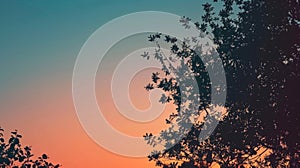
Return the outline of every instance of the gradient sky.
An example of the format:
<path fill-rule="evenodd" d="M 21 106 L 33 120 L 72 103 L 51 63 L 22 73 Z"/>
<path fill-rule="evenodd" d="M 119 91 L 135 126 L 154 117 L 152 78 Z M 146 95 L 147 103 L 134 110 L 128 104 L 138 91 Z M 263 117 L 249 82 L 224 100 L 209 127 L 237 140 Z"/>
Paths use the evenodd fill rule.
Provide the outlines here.
<path fill-rule="evenodd" d="M 134 12 L 143 11 L 161 11 L 173 13 L 182 16 L 188 16 L 193 19 L 200 19 L 203 1 L 189 0 L 182 1 L 176 0 L 123 0 L 118 2 L 110 0 L 84 0 L 60 1 L 56 0 L 48 1 L 35 0 L 25 1 L 8 1 L 2 0 L 0 4 L 0 120 L 0 126 L 4 128 L 7 134 L 14 129 L 18 129 L 23 136 L 23 144 L 32 145 L 34 154 L 39 155 L 44 152 L 50 155 L 51 161 L 59 163 L 66 168 L 86 167 L 90 168 L 107 167 L 130 167 L 134 168 L 149 167 L 155 167 L 145 158 L 132 158 L 120 156 L 104 150 L 86 135 L 77 118 L 72 99 L 72 73 L 76 58 L 81 47 L 91 34 L 102 25 L 114 18 Z M 140 126 L 139 130 L 131 130 L 137 127 L 126 120 L 126 128 L 115 123 L 123 119 L 115 114 L 113 118 L 109 111 L 112 107 L 111 102 L 106 104 L 105 113 L 114 126 L 130 134 L 137 135 L 145 131 L 150 127 L 158 129 L 164 119 L 164 115 L 154 124 Z M 143 103 L 139 96 L 143 97 L 147 94 L 142 87 L 146 79 L 145 75 L 151 71 L 146 71 L 137 75 L 138 81 L 135 87 L 142 86 L 137 90 L 138 94 L 131 90 L 133 98 L 141 108 L 146 108 L 148 104 L 147 98 Z M 105 74 L 105 70 L 100 72 Z"/>

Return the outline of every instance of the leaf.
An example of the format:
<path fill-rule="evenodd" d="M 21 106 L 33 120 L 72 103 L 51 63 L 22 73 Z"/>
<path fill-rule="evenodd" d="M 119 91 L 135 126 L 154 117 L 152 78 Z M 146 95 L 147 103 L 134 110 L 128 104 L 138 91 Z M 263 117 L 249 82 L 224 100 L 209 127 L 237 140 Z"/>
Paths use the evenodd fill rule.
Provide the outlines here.
<path fill-rule="evenodd" d="M 21 156 L 18 158 L 19 162 L 23 162 L 25 158 L 26 157 Z"/>
<path fill-rule="evenodd" d="M 43 154 L 42 157 L 44 159 L 48 159 L 48 156 L 45 154 Z"/>
<path fill-rule="evenodd" d="M 12 131 L 14 132 L 10 132 L 12 133 L 10 134 L 17 135 L 17 131 Z"/>
<path fill-rule="evenodd" d="M 143 52 L 145 53 L 141 54 L 142 57 L 147 59 L 148 61 L 150 57 L 149 52 Z"/>
<path fill-rule="evenodd" d="M 144 88 L 148 91 L 149 91 L 153 89 L 154 89 L 153 84 L 150 84 L 150 83 Z"/>
<path fill-rule="evenodd" d="M 152 80 L 154 83 L 158 83 L 156 82 L 161 78 L 158 77 L 159 73 L 152 73 Z"/>

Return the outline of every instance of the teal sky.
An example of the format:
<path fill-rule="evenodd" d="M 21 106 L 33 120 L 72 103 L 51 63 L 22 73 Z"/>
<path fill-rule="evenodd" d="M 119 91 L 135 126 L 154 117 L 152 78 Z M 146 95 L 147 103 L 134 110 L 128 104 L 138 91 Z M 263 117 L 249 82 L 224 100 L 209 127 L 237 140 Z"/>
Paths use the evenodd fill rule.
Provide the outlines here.
<path fill-rule="evenodd" d="M 173 13 L 179 15 L 185 15 L 195 19 L 200 18 L 201 14 L 203 1 L 189 0 L 184 1 L 174 0 L 124 0 L 120 1 L 104 0 L 89 0 L 85 1 L 81 0 L 63 1 L 54 0 L 50 1 L 33 0 L 27 1 L 20 0 L 16 1 L 0 1 L 0 21 L 1 25 L 0 30 L 0 93 L 2 94 L 17 87 L 21 87 L 25 84 L 29 84 L 35 80 L 43 80 L 52 75 L 64 75 L 68 78 L 71 78 L 72 69 L 78 52 L 83 44 L 94 31 L 102 25 L 114 18 L 134 12 L 151 10 L 154 11 L 161 11 Z"/>

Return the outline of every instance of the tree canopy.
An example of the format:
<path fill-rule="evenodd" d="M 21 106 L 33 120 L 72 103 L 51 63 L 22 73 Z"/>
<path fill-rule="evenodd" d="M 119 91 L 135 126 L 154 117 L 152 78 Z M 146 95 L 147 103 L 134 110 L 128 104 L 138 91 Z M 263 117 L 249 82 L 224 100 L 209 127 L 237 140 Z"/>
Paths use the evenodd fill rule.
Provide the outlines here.
<path fill-rule="evenodd" d="M 162 132 L 157 137 L 146 133 L 145 138 L 150 145 L 158 144 L 165 140 L 166 151 L 155 151 L 149 156 L 149 160 L 154 160 L 157 166 L 176 168 L 209 167 L 215 164 L 224 167 L 296 167 L 300 164 L 299 154 L 300 150 L 299 119 L 298 105 L 300 104 L 299 89 L 300 73 L 299 69 L 300 39 L 300 2 L 296 0 L 280 0 L 276 1 L 258 0 L 214 0 L 213 2 L 203 4 L 204 14 L 199 22 L 193 22 L 187 17 L 182 18 L 185 27 L 194 26 L 203 32 L 213 34 L 213 41 L 216 46 L 216 50 L 209 53 L 218 52 L 225 70 L 227 83 L 226 112 L 220 117 L 216 117 L 207 109 L 211 106 L 218 107 L 218 104 L 211 104 L 211 85 L 206 66 L 198 56 L 205 53 L 198 52 L 185 41 L 181 42 L 174 37 L 164 36 L 158 33 L 149 37 L 149 41 L 157 44 L 157 52 L 154 57 L 162 63 L 165 74 L 153 73 L 152 81 L 146 89 L 161 88 L 166 94 L 161 98 L 162 103 L 172 103 L 176 105 L 176 111 L 166 120 L 166 124 L 170 124 L 170 129 Z M 182 63 L 189 67 L 195 75 L 198 84 L 200 99 L 199 108 L 192 113 L 204 117 L 205 122 L 211 122 L 217 120 L 219 124 L 210 137 L 203 141 L 197 137 L 205 130 L 203 122 L 195 122 L 189 132 L 182 132 L 172 129 L 171 123 L 183 123 L 190 119 L 181 112 L 183 107 L 190 111 L 188 104 L 182 99 L 182 91 L 178 84 L 183 79 L 174 79 L 168 71 L 174 67 L 166 65 L 163 60 L 164 56 L 160 49 L 161 43 L 169 44 L 174 58 L 183 58 Z M 185 133 L 185 137 L 174 145 L 170 142 L 180 133 Z M 218 2 L 223 4 L 221 9 L 215 7 Z M 190 96 L 196 96 L 197 93 L 191 93 Z M 185 70 L 180 68 L 180 72 Z M 193 89 L 184 91 L 189 92 Z"/>
<path fill-rule="evenodd" d="M 54 164 L 48 161 L 49 157 L 45 154 L 44 154 L 36 159 L 33 159 L 33 154 L 30 146 L 25 146 L 24 148 L 21 144 L 21 140 L 22 136 L 19 134 L 17 130 L 11 132 L 11 135 L 7 142 L 6 140 L 5 142 L 4 135 L 4 131 L 0 126 L 0 167 L 3 168 L 57 168 L 62 167 L 58 164 Z"/>

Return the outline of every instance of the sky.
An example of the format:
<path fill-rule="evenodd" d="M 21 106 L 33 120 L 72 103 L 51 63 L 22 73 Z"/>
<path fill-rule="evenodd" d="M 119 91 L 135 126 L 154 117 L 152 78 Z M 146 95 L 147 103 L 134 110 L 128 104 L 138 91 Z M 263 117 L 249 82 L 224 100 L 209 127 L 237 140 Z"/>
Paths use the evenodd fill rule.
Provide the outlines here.
<path fill-rule="evenodd" d="M 183 1 L 175 0 L 129 0 L 116 1 L 100 0 L 84 0 L 60 1 L 56 0 L 48 1 L 34 0 L 26 1 L 18 0 L 14 1 L 2 0 L 0 5 L 0 125 L 8 133 L 16 128 L 23 136 L 22 144 L 31 145 L 35 154 L 40 155 L 47 152 L 51 161 L 62 164 L 66 168 L 87 167 L 91 168 L 106 167 L 125 167 L 131 168 L 154 167 L 153 162 L 148 162 L 147 158 L 135 158 L 121 156 L 108 151 L 101 147 L 88 136 L 82 127 L 76 115 L 72 97 L 72 74 L 77 56 L 82 46 L 95 30 L 111 20 L 126 14 L 142 11 L 161 11 L 189 17 L 199 21 L 203 10 L 201 5 L 204 1 L 187 0 Z M 151 123 L 138 124 L 125 119 L 117 113 L 112 101 L 105 92 L 109 90 L 104 87 L 96 88 L 98 100 L 102 105 L 105 115 L 113 126 L 121 131 L 134 136 L 140 136 L 150 128 L 154 131 L 159 131 L 167 114 L 165 113 Z M 132 99 L 141 109 L 149 107 L 148 93 L 142 88 L 150 78 L 151 68 L 136 75 L 130 90 Z M 96 78 L 96 83 L 102 80 L 104 76 L 111 72 L 110 61 L 114 60 L 117 56 L 112 53 L 107 56 L 107 67 L 99 70 L 99 75 L 104 75 Z M 169 111 L 172 107 L 167 107 L 165 111 Z"/>

